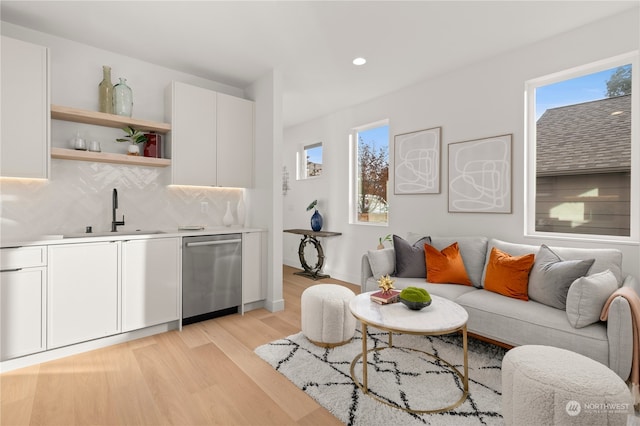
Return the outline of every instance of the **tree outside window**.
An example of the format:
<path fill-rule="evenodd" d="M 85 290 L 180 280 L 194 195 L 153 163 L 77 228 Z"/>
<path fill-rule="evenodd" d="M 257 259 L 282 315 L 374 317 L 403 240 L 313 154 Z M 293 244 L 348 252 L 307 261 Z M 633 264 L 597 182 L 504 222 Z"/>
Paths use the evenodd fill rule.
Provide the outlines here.
<path fill-rule="evenodd" d="M 389 155 L 389 131 L 388 124 L 358 129 L 355 135 L 357 142 L 357 151 L 355 185 L 358 191 L 355 191 L 356 223 L 387 224 L 389 211 L 388 200 Z"/>

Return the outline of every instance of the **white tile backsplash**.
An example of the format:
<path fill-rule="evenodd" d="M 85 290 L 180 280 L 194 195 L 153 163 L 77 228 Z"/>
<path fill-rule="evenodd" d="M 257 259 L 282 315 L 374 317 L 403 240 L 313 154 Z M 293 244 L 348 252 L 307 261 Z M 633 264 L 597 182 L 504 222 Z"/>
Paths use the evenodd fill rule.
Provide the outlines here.
<path fill-rule="evenodd" d="M 113 188 L 117 188 L 119 201 L 117 220 L 124 214 L 126 225 L 118 229 L 175 229 L 182 225 L 220 226 L 229 200 L 237 224 L 236 206 L 243 193 L 243 189 L 203 187 L 170 186 L 170 167 L 160 168 L 53 159 L 51 159 L 51 180 L 0 179 L 0 208 L 1 216 L 0 229 L 2 241 L 20 241 L 50 234 L 63 234 L 84 232 L 86 226 L 92 226 L 95 233 L 110 230 L 112 215 L 111 205 Z M 202 202 L 208 207 L 203 209 Z"/>

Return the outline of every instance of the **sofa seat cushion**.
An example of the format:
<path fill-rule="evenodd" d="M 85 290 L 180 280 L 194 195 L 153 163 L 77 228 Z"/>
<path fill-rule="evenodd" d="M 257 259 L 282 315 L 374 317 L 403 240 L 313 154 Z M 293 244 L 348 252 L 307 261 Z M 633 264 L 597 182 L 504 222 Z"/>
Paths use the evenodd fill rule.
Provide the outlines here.
<path fill-rule="evenodd" d="M 484 237 L 463 236 L 459 237 L 445 237 L 431 236 L 431 245 L 437 249 L 442 250 L 454 243 L 458 244 L 459 250 L 468 276 L 474 286 L 480 288 L 482 285 L 487 248 L 488 238 Z"/>
<path fill-rule="evenodd" d="M 399 279 L 392 277 L 394 288 L 401 290 L 408 287 L 417 287 L 426 289 L 429 293 L 452 300 L 456 300 L 460 296 L 467 293 L 479 290 L 472 286 L 453 284 L 427 283 L 424 279 L 416 278 L 405 278 Z M 378 281 L 371 277 L 367 281 L 365 289 L 362 291 L 373 291 L 378 289 Z"/>
<path fill-rule="evenodd" d="M 498 341 L 515 346 L 526 344 L 535 344 L 553 346 L 578 352 L 608 366 L 609 347 L 605 322 L 600 322 L 578 329 L 572 327 L 567 320 L 566 312 L 531 300 L 527 301 L 505 297 L 499 294 L 484 290 L 479 290 L 472 293 L 463 294 L 454 300 L 466 309 L 469 315 L 468 331 Z"/>

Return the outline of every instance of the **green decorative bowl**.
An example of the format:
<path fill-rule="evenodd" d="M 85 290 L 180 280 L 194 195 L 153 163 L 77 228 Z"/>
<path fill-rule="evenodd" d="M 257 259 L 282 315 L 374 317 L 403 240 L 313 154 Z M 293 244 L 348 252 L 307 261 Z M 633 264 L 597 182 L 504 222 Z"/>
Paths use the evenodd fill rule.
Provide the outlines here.
<path fill-rule="evenodd" d="M 411 310 L 420 310 L 430 305 L 431 304 L 431 300 L 427 302 L 417 302 L 411 301 L 401 298 L 399 298 L 400 302 L 402 303 L 406 306 Z"/>

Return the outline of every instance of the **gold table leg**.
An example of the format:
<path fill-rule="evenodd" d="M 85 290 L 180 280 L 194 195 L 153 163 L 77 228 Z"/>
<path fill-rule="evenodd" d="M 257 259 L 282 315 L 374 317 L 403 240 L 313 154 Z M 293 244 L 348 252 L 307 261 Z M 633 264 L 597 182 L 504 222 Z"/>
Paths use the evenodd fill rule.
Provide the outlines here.
<path fill-rule="evenodd" d="M 363 322 L 362 325 L 362 348 L 363 370 L 363 393 L 368 393 L 368 388 L 367 365 L 367 324 Z"/>
<path fill-rule="evenodd" d="M 462 373 L 454 366 L 445 360 L 435 355 L 420 350 L 409 348 L 404 349 L 422 353 L 443 363 L 462 380 L 464 389 L 460 398 L 454 403 L 445 407 L 431 410 L 413 410 L 392 404 L 368 392 L 367 355 L 369 351 L 367 349 L 367 324 L 361 321 L 362 327 L 362 353 L 357 355 L 352 361 L 350 370 L 352 379 L 357 386 L 361 389 L 363 393 L 384 404 L 408 412 L 416 414 L 430 414 L 443 412 L 452 410 L 462 404 L 467 398 L 469 393 L 468 372 L 468 352 L 467 329 L 466 324 L 457 330 L 462 331 L 463 343 L 463 359 L 464 364 Z M 357 378 L 355 372 L 355 367 L 359 359 L 363 360 L 362 375 L 362 382 L 360 383 Z M 370 351 L 379 351 L 392 348 L 392 332 L 389 330 L 389 346 L 380 348 L 375 348 Z M 449 333 L 436 334 L 420 333 L 423 335 L 440 335 Z"/>
<path fill-rule="evenodd" d="M 467 325 L 465 324 L 462 330 L 463 340 L 463 345 L 464 367 L 464 377 L 463 381 L 465 393 L 468 393 L 469 388 L 468 381 L 469 374 L 468 373 L 468 357 L 467 334 Z"/>

